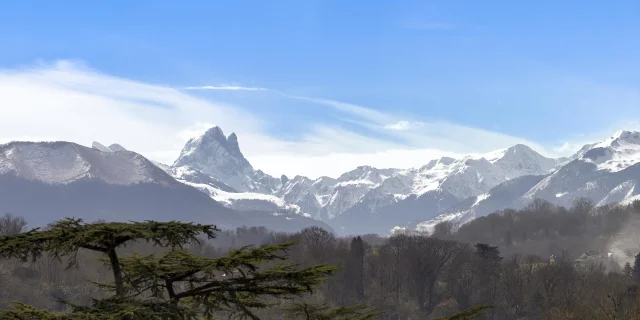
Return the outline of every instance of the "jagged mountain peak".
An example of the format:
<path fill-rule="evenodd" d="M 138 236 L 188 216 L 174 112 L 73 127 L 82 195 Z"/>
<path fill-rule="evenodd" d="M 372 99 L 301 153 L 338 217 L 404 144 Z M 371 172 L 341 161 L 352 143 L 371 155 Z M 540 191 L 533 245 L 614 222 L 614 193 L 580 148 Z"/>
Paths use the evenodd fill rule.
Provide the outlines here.
<path fill-rule="evenodd" d="M 538 175 L 545 174 L 554 169 L 558 163 L 557 159 L 548 158 L 542 155 L 528 146 L 523 144 L 517 144 L 509 148 L 490 153 L 485 158 L 503 171 L 507 179 L 512 179 L 524 175 Z"/>
<path fill-rule="evenodd" d="M 439 165 L 442 166 L 446 166 L 450 165 L 456 161 L 456 159 L 454 158 L 448 157 L 444 156 L 446 157 L 439 157 L 441 158 L 431 160 L 427 165 L 423 166 L 420 170 L 430 170 L 434 168 Z"/>
<path fill-rule="evenodd" d="M 108 146 L 108 147 L 96 141 L 95 140 L 92 144 L 92 149 L 94 149 L 103 152 L 112 152 L 129 151 L 120 145 L 115 143 Z"/>
<path fill-rule="evenodd" d="M 92 144 L 92 149 L 94 149 L 103 152 L 112 152 L 109 148 L 100 143 L 96 141 L 95 140 Z"/>
<path fill-rule="evenodd" d="M 214 126 L 200 136 L 192 138 L 186 143 L 179 156 L 172 166 L 172 168 L 188 167 L 192 169 L 208 175 L 239 192 L 255 192 L 269 194 L 275 193 L 282 185 L 281 179 L 273 177 L 260 170 L 255 170 L 239 149 L 238 136 L 233 132 L 227 137 L 219 126 Z"/>
<path fill-rule="evenodd" d="M 226 140 L 226 136 L 224 134 L 223 129 L 218 126 L 214 126 L 206 130 L 204 134 L 202 134 L 202 137 L 206 137 L 210 138 L 221 139 Z"/>
<path fill-rule="evenodd" d="M 528 146 L 524 144 L 517 144 L 507 149 L 507 151 L 504 156 L 509 155 L 514 155 L 520 153 L 533 153 L 538 154 L 537 152 Z"/>
<path fill-rule="evenodd" d="M 622 130 L 618 130 L 612 137 L 612 138 L 617 139 L 622 139 L 626 140 L 631 139 L 635 140 L 636 142 L 640 141 L 640 132 L 636 131 Z"/>
<path fill-rule="evenodd" d="M 200 136 L 192 138 L 186 143 L 179 156 L 172 166 L 175 168 L 184 166 L 188 166 L 216 178 L 235 189 L 239 191 L 256 191 L 255 181 L 251 181 L 256 174 L 260 177 L 264 175 L 260 172 L 255 172 L 251 165 L 241 152 L 238 143 L 238 139 L 235 133 L 225 136 L 223 131 L 219 126 L 214 126 Z"/>
<path fill-rule="evenodd" d="M 504 152 L 500 158 L 495 161 L 507 159 L 512 159 L 516 158 L 519 159 L 529 157 L 533 157 L 541 159 L 551 159 L 544 156 L 530 147 L 526 145 L 522 144 L 517 144 L 513 146 L 504 150 Z"/>
<path fill-rule="evenodd" d="M 300 175 L 296 175 L 291 179 L 289 179 L 289 182 L 292 183 L 304 181 L 308 181 L 308 182 L 312 181 L 311 179 L 305 176 Z"/>
<path fill-rule="evenodd" d="M 221 161 L 221 158 L 231 158 L 242 167 L 252 168 L 248 161 L 246 160 L 239 147 L 237 135 L 233 133 L 226 137 L 223 131 L 219 126 L 214 126 L 198 137 L 191 138 L 186 144 L 181 152 L 179 158 L 175 161 L 174 166 L 179 166 L 192 163 L 185 163 L 196 159 L 203 160 L 202 158 L 217 158 Z M 192 166 L 197 168 L 199 166 Z"/>
<path fill-rule="evenodd" d="M 108 147 L 111 151 L 116 152 L 122 151 L 126 151 L 128 150 L 119 144 L 115 143 L 108 146 Z"/>
<path fill-rule="evenodd" d="M 558 161 L 559 167 L 546 175 L 528 175 L 508 180 L 495 187 L 488 192 L 478 196 L 471 197 L 452 208 L 438 217 L 422 223 L 423 226 L 431 226 L 440 221 L 447 220 L 457 220 L 458 224 L 505 208 L 521 208 L 528 204 L 536 198 L 545 200 L 556 205 L 570 206 L 574 200 L 583 197 L 589 198 L 599 206 L 615 203 L 626 203 L 639 198 L 640 172 L 640 132 L 625 130 L 621 130 L 600 142 L 585 145 L 575 154 L 571 157 Z"/>
<path fill-rule="evenodd" d="M 193 141 L 199 140 L 204 141 L 216 141 L 223 144 L 227 142 L 228 138 L 225 134 L 222 128 L 218 126 L 213 126 L 205 131 L 201 134 L 193 137 L 188 140 Z M 228 136 L 232 135 L 236 138 L 234 133 Z"/>
<path fill-rule="evenodd" d="M 358 184 L 363 183 L 365 184 L 376 185 L 380 183 L 391 176 L 399 170 L 389 168 L 385 169 L 381 169 L 370 166 L 360 166 L 355 169 L 342 174 L 336 180 L 340 185 L 347 184 L 351 184 L 355 183 Z"/>
<path fill-rule="evenodd" d="M 619 130 L 610 137 L 598 143 L 587 145 L 581 149 L 575 157 L 579 160 L 596 164 L 599 170 L 604 170 L 614 172 L 620 171 L 640 162 L 640 132 L 636 131 Z"/>
<path fill-rule="evenodd" d="M 507 148 L 501 149 L 490 152 L 481 156 L 486 159 L 492 163 L 499 161 L 504 161 L 507 159 L 519 159 L 527 157 L 546 158 L 536 151 L 530 147 L 524 144 L 517 144 Z"/>
<path fill-rule="evenodd" d="M 609 138 L 595 145 L 594 148 L 613 148 L 611 149 L 622 147 L 626 145 L 640 145 L 640 132 L 635 131 L 619 130 L 613 135 Z"/>
<path fill-rule="evenodd" d="M 234 131 L 229 136 L 225 136 L 224 131 L 219 126 L 215 126 L 205 131 L 205 133 L 198 137 L 191 138 L 187 144 L 209 144 L 216 143 L 222 146 L 230 153 L 239 156 L 243 157 L 239 147 L 238 138 Z"/>
<path fill-rule="evenodd" d="M 231 152 L 239 154 L 241 154 L 240 148 L 239 147 L 238 138 L 234 131 L 226 138 L 227 145 L 230 151 Z"/>

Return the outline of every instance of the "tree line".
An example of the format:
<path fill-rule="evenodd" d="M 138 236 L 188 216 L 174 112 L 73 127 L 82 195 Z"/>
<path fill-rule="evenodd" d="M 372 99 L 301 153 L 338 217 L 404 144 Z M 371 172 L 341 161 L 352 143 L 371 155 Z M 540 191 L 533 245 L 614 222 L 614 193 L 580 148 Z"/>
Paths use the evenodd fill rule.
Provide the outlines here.
<path fill-rule="evenodd" d="M 275 291 L 260 291 L 260 283 L 245 287 L 239 298 L 225 293 L 218 297 L 210 315 L 219 317 L 231 313 L 246 315 L 245 306 L 254 319 L 365 319 L 440 319 L 454 315 L 458 319 L 640 319 L 640 298 L 637 285 L 640 281 L 640 243 L 618 250 L 612 249 L 628 235 L 624 231 L 640 219 L 640 201 L 627 206 L 596 206 L 588 200 L 578 198 L 570 208 L 557 207 L 538 199 L 521 210 L 503 210 L 461 225 L 445 222 L 437 225 L 431 235 L 411 233 L 382 237 L 374 235 L 338 237 L 326 230 L 314 227 L 290 234 L 272 232 L 263 228 L 242 228 L 224 231 L 215 230 L 215 239 L 190 242 L 182 248 L 171 249 L 171 242 L 159 247 L 153 245 L 157 238 L 141 238 L 124 247 L 115 248 L 127 278 L 121 281 L 121 297 L 142 286 L 156 290 L 155 301 L 151 289 L 140 296 L 158 303 L 171 297 L 166 280 L 179 270 L 188 273 L 215 260 L 225 266 L 209 269 L 208 279 L 201 275 L 173 288 L 181 292 L 214 278 L 255 279 L 274 272 L 283 278 L 271 278 L 277 286 Z M 55 247 L 28 245 L 36 238 L 21 236 L 28 250 L 6 256 L 0 265 L 0 285 L 11 289 L 0 292 L 0 309 L 26 312 L 30 307 L 55 312 L 81 310 L 101 299 L 112 299 L 115 291 L 113 266 L 106 268 L 96 259 L 104 252 L 84 249 L 56 252 Z M 189 310 L 204 311 L 210 302 L 194 303 Z M 82 224 L 90 231 L 113 224 Z M 123 235 L 133 232 L 128 225 L 118 225 Z M 151 266 L 164 266 L 159 270 L 146 275 Z M 0 242 L 0 252 L 7 252 L 5 242 Z M 191 264 L 174 264 L 187 259 Z M 74 219 L 63 223 L 80 223 Z M 173 306 L 185 307 L 181 301 Z M 618 256 L 608 255 L 613 250 Z M 21 301 L 18 306 L 10 301 Z M 66 269 L 71 261 L 74 267 Z"/>

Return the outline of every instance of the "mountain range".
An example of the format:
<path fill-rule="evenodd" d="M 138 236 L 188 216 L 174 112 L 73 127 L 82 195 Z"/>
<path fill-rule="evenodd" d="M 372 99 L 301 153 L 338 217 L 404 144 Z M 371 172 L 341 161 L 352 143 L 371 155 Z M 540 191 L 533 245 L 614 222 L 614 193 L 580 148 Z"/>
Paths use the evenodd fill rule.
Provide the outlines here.
<path fill-rule="evenodd" d="M 314 179 L 303 176 L 277 178 L 254 168 L 242 153 L 236 133 L 226 136 L 221 128 L 214 127 L 188 141 L 174 163 L 163 164 L 150 161 L 118 144 L 105 146 L 95 141 L 91 149 L 69 142 L 36 143 L 30 142 L 14 142 L 0 146 L 0 211 L 10 211 L 42 224 L 71 214 L 88 219 L 179 219 L 211 223 L 227 228 L 261 225 L 277 231 L 290 231 L 314 225 L 333 230 L 338 234 L 388 233 L 395 228 L 408 228 L 429 232 L 438 222 L 447 221 L 462 223 L 504 208 L 520 208 L 538 198 L 560 205 L 570 205 L 576 198 L 587 197 L 599 205 L 636 200 L 640 193 L 635 187 L 640 177 L 640 132 L 620 131 L 605 141 L 586 145 L 571 157 L 555 159 L 545 157 L 523 144 L 481 155 L 471 155 L 454 159 L 447 157 L 431 160 L 419 168 L 401 169 L 360 166 L 335 178 L 325 177 Z"/>
<path fill-rule="evenodd" d="M 0 146 L 0 212 L 9 212 L 26 218 L 30 226 L 42 226 L 65 217 L 82 218 L 86 221 L 105 220 L 109 221 L 150 220 L 164 221 L 175 220 L 214 224 L 221 228 L 263 226 L 273 230 L 293 232 L 305 227 L 316 226 L 332 229 L 324 223 L 295 213 L 273 211 L 267 213 L 250 209 L 241 211 L 230 209 L 199 190 L 178 180 L 166 172 L 162 165 L 151 162 L 139 154 L 115 145 L 107 147 L 95 142 L 91 148 L 69 142 L 12 142 Z M 214 186 L 216 179 L 202 181 Z"/>

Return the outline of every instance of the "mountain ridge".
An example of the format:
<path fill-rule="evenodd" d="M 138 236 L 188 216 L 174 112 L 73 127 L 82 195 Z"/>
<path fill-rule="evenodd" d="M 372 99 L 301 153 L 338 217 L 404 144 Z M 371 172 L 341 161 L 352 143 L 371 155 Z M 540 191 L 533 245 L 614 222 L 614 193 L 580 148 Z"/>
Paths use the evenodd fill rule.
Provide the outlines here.
<path fill-rule="evenodd" d="M 22 150 L 30 143 L 14 142 L 0 146 L 0 176 L 14 175 L 20 178 L 56 185 L 71 184 L 78 180 L 101 181 L 107 184 L 134 185 L 152 183 L 168 186 L 178 183 L 197 191 L 221 206 L 242 214 L 252 212 L 252 219 L 263 221 L 268 216 L 290 219 L 312 219 L 331 227 L 339 233 L 374 232 L 384 234 L 396 227 L 408 226 L 415 229 L 427 230 L 442 221 L 455 221 L 460 223 L 508 207 L 520 208 L 537 198 L 561 205 L 570 205 L 577 197 L 588 197 L 599 205 L 625 201 L 639 196 L 640 170 L 640 132 L 622 130 L 600 142 L 585 145 L 570 157 L 554 159 L 545 157 L 528 146 L 521 144 L 479 155 L 469 155 L 458 158 L 444 157 L 428 160 L 421 167 L 405 169 L 389 168 L 381 169 L 366 165 L 359 166 L 335 178 L 321 177 L 314 179 L 298 175 L 292 178 L 283 175 L 277 178 L 254 168 L 242 153 L 237 135 L 233 133 L 226 136 L 220 127 L 212 127 L 201 135 L 188 140 L 177 159 L 170 165 L 150 161 L 118 144 L 104 145 L 96 141 L 88 148 L 72 143 L 61 142 L 31 143 L 32 147 Z"/>
<path fill-rule="evenodd" d="M 273 210 L 275 204 L 279 210 L 293 212 L 329 223 L 335 228 L 348 232 L 349 228 L 343 225 L 342 221 L 355 221 L 353 217 L 338 219 L 342 214 L 362 216 L 364 211 L 385 215 L 385 211 L 398 212 L 398 208 L 419 208 L 409 202 L 424 203 L 426 198 L 436 203 L 425 207 L 445 210 L 447 205 L 484 192 L 506 180 L 528 174 L 544 174 L 556 167 L 559 160 L 544 157 L 532 149 L 522 144 L 480 155 L 467 156 L 457 159 L 445 157 L 428 161 L 423 167 L 406 169 L 387 168 L 381 169 L 366 165 L 359 166 L 342 174 L 338 178 L 322 177 L 314 179 L 299 175 L 292 178 L 283 176 L 276 178 L 255 169 L 243 155 L 240 148 L 237 135 L 233 133 L 227 137 L 220 127 L 212 127 L 203 134 L 189 140 L 169 171 L 177 180 L 192 184 L 202 184 L 205 179 L 197 178 L 208 175 L 212 177 L 201 190 L 232 208 L 240 208 L 242 203 L 250 203 L 259 210 L 261 201 L 265 210 Z M 415 213 L 407 217 L 416 217 Z M 428 193 L 428 197 L 420 197 Z"/>
<path fill-rule="evenodd" d="M 640 164 L 640 132 L 621 130 L 601 142 L 585 145 L 558 168 L 548 174 L 521 181 L 514 179 L 497 186 L 484 197 L 477 196 L 467 199 L 457 206 L 434 218 L 410 224 L 410 228 L 425 231 L 430 231 L 437 222 L 448 221 L 463 223 L 477 217 L 486 215 L 492 212 L 508 208 L 520 209 L 536 199 L 541 199 L 560 206 L 570 206 L 573 201 L 582 198 L 590 199 L 596 206 L 600 206 L 627 202 L 640 199 Z M 503 192 L 501 201 L 496 201 L 492 194 L 498 192 L 507 187 L 512 188 L 507 197 Z"/>
<path fill-rule="evenodd" d="M 277 231 L 296 231 L 304 227 L 316 226 L 331 229 L 327 224 L 290 212 L 269 212 L 257 211 L 250 207 L 240 211 L 229 208 L 192 186 L 180 182 L 162 168 L 141 155 L 131 151 L 90 148 L 71 142 L 16 142 L 0 145 L 0 212 L 10 212 L 25 217 L 30 225 L 43 226 L 56 220 L 71 216 L 91 221 L 102 219 L 113 221 L 144 220 L 177 220 L 213 224 L 225 229 L 246 226 L 259 226 L 255 223 Z"/>

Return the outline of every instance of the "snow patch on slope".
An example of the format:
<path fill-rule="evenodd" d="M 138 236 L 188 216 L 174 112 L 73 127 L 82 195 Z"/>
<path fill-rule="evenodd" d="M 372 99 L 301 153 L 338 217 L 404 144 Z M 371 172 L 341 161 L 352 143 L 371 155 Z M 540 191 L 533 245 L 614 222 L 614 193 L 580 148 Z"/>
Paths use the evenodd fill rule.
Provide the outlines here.
<path fill-rule="evenodd" d="M 476 200 L 472 206 L 473 207 L 478 206 L 480 203 L 481 202 L 489 198 L 490 196 L 490 194 L 488 193 L 484 193 L 486 194 L 479 195 Z"/>
<path fill-rule="evenodd" d="M 625 181 L 611 190 L 597 205 L 599 206 L 607 204 L 614 203 L 622 202 L 628 199 L 632 199 L 634 197 L 634 193 L 636 185 L 634 181 Z"/>
<path fill-rule="evenodd" d="M 557 164 L 557 160 L 545 158 L 524 145 L 517 145 L 513 147 L 499 150 L 482 155 L 475 155 L 457 159 L 447 157 L 431 160 L 424 167 L 407 169 L 378 169 L 368 166 L 362 166 L 342 175 L 335 182 L 323 184 L 322 189 L 317 187 L 318 182 L 298 177 L 288 181 L 276 194 L 287 201 L 301 206 L 313 202 L 313 208 L 319 207 L 318 211 L 313 213 L 316 218 L 327 220 L 334 219 L 350 209 L 362 204 L 371 209 L 371 213 L 377 212 L 379 208 L 403 201 L 414 195 L 418 197 L 427 193 L 437 191 L 444 191 L 461 200 L 469 197 L 483 194 L 504 181 L 524 175 L 537 174 L 544 174 L 554 169 Z"/>
<path fill-rule="evenodd" d="M 102 152 L 113 152 L 109 148 L 99 143 L 94 141 L 92 144 L 92 148 Z"/>
<path fill-rule="evenodd" d="M 599 170 L 613 172 L 617 172 L 623 170 L 640 162 L 640 132 L 632 131 L 626 131 L 622 130 L 617 132 L 611 137 L 599 143 L 590 146 L 588 150 L 582 154 L 580 158 L 582 161 L 589 162 L 596 164 Z"/>
<path fill-rule="evenodd" d="M 445 222 L 451 222 L 455 224 L 459 224 L 468 213 L 468 211 L 461 211 L 463 212 L 458 212 L 447 214 L 440 215 L 433 219 L 419 223 L 417 224 L 415 229 L 416 231 L 428 234 L 433 234 L 436 225 Z M 468 221 L 469 219 L 464 220 Z"/>
<path fill-rule="evenodd" d="M 323 177 L 314 180 L 299 176 L 293 178 L 283 177 L 276 179 L 253 168 L 240 151 L 235 134 L 226 137 L 219 127 L 214 127 L 201 136 L 188 141 L 172 168 L 176 177 L 193 183 L 213 185 L 213 182 L 191 174 L 188 178 L 182 171 L 196 170 L 217 180 L 215 187 L 225 184 L 235 191 L 242 193 L 271 195 L 281 199 L 285 204 L 296 206 L 303 212 L 311 214 L 314 218 L 326 221 L 335 219 L 354 207 L 367 208 L 373 214 L 383 207 L 387 207 L 405 201 L 411 201 L 431 192 L 447 194 L 461 200 L 473 196 L 484 194 L 493 187 L 507 180 L 526 174 L 544 174 L 556 166 L 556 160 L 545 158 L 522 144 L 481 155 L 470 156 L 459 159 L 444 157 L 432 160 L 422 167 L 403 170 L 397 169 L 380 169 L 369 166 L 361 166 L 343 174 L 336 179 Z M 254 202 L 263 201 L 275 203 L 267 198 L 258 199 L 254 196 L 246 196 Z"/>
<path fill-rule="evenodd" d="M 118 144 L 112 144 L 108 147 L 98 142 L 94 141 L 92 144 L 92 148 L 102 152 L 115 152 L 126 151 L 128 150 Z"/>
<path fill-rule="evenodd" d="M 67 142 L 12 142 L 0 146 L 0 174 L 7 174 L 12 173 L 29 180 L 35 180 L 50 184 L 67 184 L 82 179 L 98 179 L 111 184 L 129 184 L 159 182 L 166 183 L 170 177 L 160 173 L 157 167 L 140 155 L 133 152 L 104 152 Z"/>
<path fill-rule="evenodd" d="M 236 210 L 247 211 L 262 211 L 276 213 L 293 213 L 302 215 L 306 217 L 311 217 L 311 215 L 302 212 L 299 206 L 288 204 L 283 200 L 275 196 L 257 193 L 250 193 L 246 192 L 242 193 L 231 193 L 222 191 L 218 191 L 212 198 L 226 206 Z"/>

